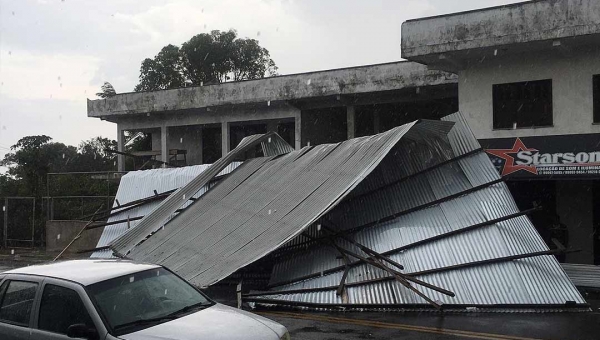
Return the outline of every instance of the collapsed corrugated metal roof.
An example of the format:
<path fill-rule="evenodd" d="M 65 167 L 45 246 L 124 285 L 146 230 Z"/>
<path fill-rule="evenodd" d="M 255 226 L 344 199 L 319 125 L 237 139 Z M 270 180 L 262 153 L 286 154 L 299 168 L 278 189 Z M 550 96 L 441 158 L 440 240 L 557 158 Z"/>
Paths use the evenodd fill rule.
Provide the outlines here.
<path fill-rule="evenodd" d="M 360 254 L 359 244 L 384 255 L 394 262 L 404 265 L 401 273 L 453 292 L 454 297 L 432 289 L 420 289 L 428 298 L 440 304 L 459 306 L 492 307 L 504 306 L 517 307 L 563 307 L 567 304 L 585 304 L 584 300 L 564 272 L 525 214 L 519 212 L 506 186 L 459 114 L 445 118 L 457 123 L 448 136 L 454 157 L 449 161 L 437 160 L 435 166 L 422 165 L 419 158 L 410 157 L 410 150 L 401 150 L 410 158 L 403 164 L 414 164 L 413 175 L 405 175 L 395 183 L 383 185 L 378 183 L 388 170 L 395 171 L 391 165 L 382 164 L 379 175 L 375 174 L 356 189 L 354 194 L 333 210 L 323 222 L 345 231 L 343 239 L 337 241 L 338 246 Z M 298 249 L 289 256 L 283 252 L 271 275 L 270 291 L 246 295 L 248 301 L 310 307 L 320 306 L 393 307 L 422 306 L 426 300 L 407 288 L 389 272 L 352 258 L 350 266 L 346 265 L 335 248 L 317 244 Z M 345 282 L 345 290 L 340 294 L 340 282 Z"/>
<path fill-rule="evenodd" d="M 519 212 L 504 183 L 459 114 L 455 114 L 442 121 L 417 121 L 374 136 L 357 138 L 336 144 L 313 146 L 290 152 L 281 149 L 270 156 L 247 160 L 227 177 L 166 224 L 161 209 L 145 229 L 136 228 L 111 244 L 112 249 L 133 259 L 163 264 L 197 285 L 210 285 L 268 254 L 277 261 L 272 273 L 269 291 L 245 295 L 247 301 L 311 307 L 386 307 L 434 305 L 477 306 L 563 306 L 567 303 L 581 307 L 585 302 L 523 212 Z M 251 144 L 266 138 L 262 136 L 251 136 L 218 163 L 212 173 L 234 159 Z M 168 199 L 181 205 L 187 196 L 175 193 Z M 204 172 L 196 183 L 211 179 Z"/>
<path fill-rule="evenodd" d="M 197 165 L 177 168 L 164 168 L 148 170 L 130 171 L 121 178 L 113 206 L 114 210 L 108 218 L 107 223 L 99 240 L 96 248 L 102 249 L 94 252 L 90 257 L 95 258 L 113 258 L 111 249 L 103 249 L 111 242 L 131 229 L 136 227 L 142 217 L 152 212 L 166 196 L 155 200 L 148 200 L 132 207 L 126 206 L 130 203 L 138 201 L 175 190 L 187 184 L 207 169 L 211 165 Z M 218 174 L 223 175 L 230 173 L 241 163 L 235 161 Z M 197 198 L 209 190 L 207 185 L 198 191 L 192 198 Z M 189 200 L 183 206 L 184 208 L 193 201 Z M 119 209 L 120 204 L 127 207 Z"/>
<path fill-rule="evenodd" d="M 293 150 L 281 137 L 274 133 L 270 132 L 263 135 L 256 135 L 244 138 L 236 148 L 225 156 L 210 166 L 198 176 L 193 179 L 184 186 L 179 188 L 172 194 L 164 200 L 149 214 L 143 218 L 135 228 L 117 238 L 111 242 L 110 246 L 114 253 L 121 256 L 129 253 L 133 247 L 142 242 L 150 235 L 162 227 L 168 222 L 171 216 L 177 211 L 186 205 L 216 176 L 229 166 L 246 152 L 260 144 L 262 147 L 262 151 L 265 156 L 275 156 L 280 154 L 289 152 Z"/>
<path fill-rule="evenodd" d="M 584 289 L 600 289 L 600 266 L 596 265 L 577 264 L 567 263 L 561 263 L 561 265 L 574 284 L 578 287 Z"/>

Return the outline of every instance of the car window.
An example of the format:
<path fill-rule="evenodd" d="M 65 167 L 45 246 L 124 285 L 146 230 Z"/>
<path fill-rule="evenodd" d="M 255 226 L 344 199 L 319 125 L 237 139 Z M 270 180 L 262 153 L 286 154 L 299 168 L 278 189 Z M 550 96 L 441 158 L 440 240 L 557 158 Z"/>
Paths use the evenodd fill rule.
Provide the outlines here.
<path fill-rule="evenodd" d="M 161 318 L 193 305 L 208 305 L 213 304 L 188 283 L 165 269 L 160 268 L 136 273 L 97 283 L 88 287 L 90 294 L 96 302 L 100 311 L 106 318 L 110 326 L 119 334 L 128 324 L 145 320 Z"/>
<path fill-rule="evenodd" d="M 32 307 L 38 285 L 37 283 L 24 281 L 10 281 L 2 298 L 2 301 L 0 305 L 0 321 L 27 326 L 29 323 Z"/>
<path fill-rule="evenodd" d="M 8 285 L 9 281 L 6 281 L 1 284 L 3 285 L 0 285 L 0 302 L 2 299 L 2 297 L 6 288 Z"/>
<path fill-rule="evenodd" d="M 94 325 L 78 293 L 71 289 L 54 285 L 48 284 L 45 285 L 40 306 L 38 326 L 39 329 L 62 334 L 66 334 L 68 327 L 74 324 L 84 324 L 93 329 Z"/>

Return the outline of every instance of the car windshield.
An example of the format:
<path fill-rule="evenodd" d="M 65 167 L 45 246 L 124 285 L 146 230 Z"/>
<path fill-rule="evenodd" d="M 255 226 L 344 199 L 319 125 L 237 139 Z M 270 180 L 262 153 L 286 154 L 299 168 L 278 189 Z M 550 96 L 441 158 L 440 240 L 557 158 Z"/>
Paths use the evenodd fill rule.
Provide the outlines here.
<path fill-rule="evenodd" d="M 188 283 L 164 268 L 156 268 L 100 282 L 89 286 L 88 290 L 111 328 L 118 334 L 127 333 L 142 328 L 151 326 L 161 322 L 176 318 L 196 309 L 214 304 Z"/>

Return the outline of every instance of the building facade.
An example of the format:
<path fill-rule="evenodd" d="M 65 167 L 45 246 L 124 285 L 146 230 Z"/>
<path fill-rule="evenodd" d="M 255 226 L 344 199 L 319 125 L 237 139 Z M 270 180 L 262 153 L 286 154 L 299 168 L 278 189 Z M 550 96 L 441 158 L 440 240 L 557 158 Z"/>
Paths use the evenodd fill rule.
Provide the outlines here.
<path fill-rule="evenodd" d="M 565 245 L 582 251 L 567 254 L 562 260 L 575 263 L 600 264 L 600 15 L 600 2 L 592 0 L 529 1 L 527 2 L 473 11 L 407 21 L 402 25 L 402 57 L 427 65 L 431 69 L 444 70 L 458 74 L 459 109 L 467 118 L 474 133 L 508 182 L 514 196 L 521 209 L 542 207 L 530 216 L 539 232 L 552 247 L 552 237 Z"/>

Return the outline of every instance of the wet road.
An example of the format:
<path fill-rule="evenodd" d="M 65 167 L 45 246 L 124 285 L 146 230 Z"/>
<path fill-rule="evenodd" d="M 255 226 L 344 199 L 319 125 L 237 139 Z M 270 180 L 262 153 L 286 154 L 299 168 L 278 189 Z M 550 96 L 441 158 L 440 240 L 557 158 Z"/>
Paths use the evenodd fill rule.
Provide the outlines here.
<path fill-rule="evenodd" d="M 434 313 L 313 313 L 279 312 L 258 312 L 262 315 L 279 322 L 288 327 L 293 340 L 334 339 L 484 339 L 507 340 L 552 339 L 598 339 L 600 335 L 600 313 L 547 313 L 543 314 L 533 313 L 478 313 L 442 315 Z"/>

